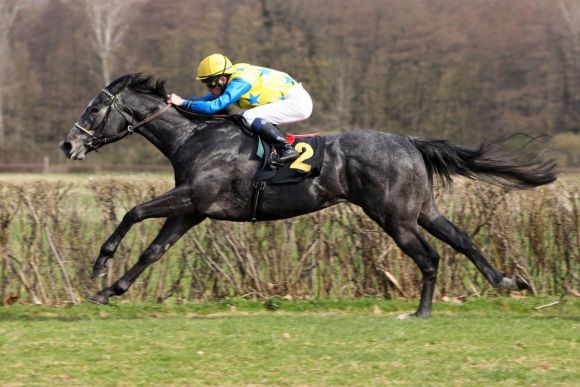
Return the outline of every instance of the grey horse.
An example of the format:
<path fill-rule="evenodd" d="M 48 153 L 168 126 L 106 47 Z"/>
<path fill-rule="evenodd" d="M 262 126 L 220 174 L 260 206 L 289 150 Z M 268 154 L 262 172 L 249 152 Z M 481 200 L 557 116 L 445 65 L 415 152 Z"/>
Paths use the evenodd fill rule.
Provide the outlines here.
<path fill-rule="evenodd" d="M 521 290 L 530 286 L 520 276 L 508 277 L 491 266 L 468 235 L 439 212 L 434 199 L 433 188 L 434 176 L 449 183 L 453 174 L 487 181 L 502 187 L 519 189 L 540 186 L 555 181 L 555 164 L 552 159 L 536 157 L 531 161 L 517 162 L 494 155 L 494 143 L 485 143 L 475 149 L 441 140 L 429 140 L 403 135 L 369 131 L 358 131 L 326 137 L 324 163 L 319 176 L 291 185 L 268 185 L 263 193 L 262 220 L 284 219 L 316 211 L 343 202 L 349 202 L 361 207 L 420 268 L 423 280 L 418 310 L 410 316 L 430 317 L 439 261 L 439 255 L 421 234 L 420 227 L 468 257 L 494 287 Z M 189 229 L 207 218 L 232 221 L 250 221 L 254 176 L 261 163 L 253 155 L 257 141 L 234 120 L 211 117 L 191 117 L 167 104 L 164 82 L 139 74 L 129 74 L 114 81 L 92 100 L 60 145 L 66 157 L 82 161 L 87 153 L 109 143 L 117 141 L 134 132 L 142 135 L 170 160 L 174 169 L 175 188 L 152 200 L 136 206 L 126 213 L 119 225 L 102 246 L 92 272 L 93 278 L 104 274 L 121 241 L 134 224 L 149 218 L 167 218 L 160 232 L 134 265 L 117 281 L 89 298 L 93 303 L 106 304 L 111 296 L 123 295 L 148 266 L 159 259 Z"/>

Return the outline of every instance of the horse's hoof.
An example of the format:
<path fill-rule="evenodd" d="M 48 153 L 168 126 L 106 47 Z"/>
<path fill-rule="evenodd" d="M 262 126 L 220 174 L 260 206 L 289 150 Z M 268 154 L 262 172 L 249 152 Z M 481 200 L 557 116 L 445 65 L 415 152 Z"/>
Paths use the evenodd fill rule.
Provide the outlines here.
<path fill-rule="evenodd" d="M 415 318 L 423 318 L 428 319 L 430 316 L 430 314 L 422 314 L 417 312 L 415 313 L 404 314 L 397 316 L 398 321 L 399 320 L 403 320 Z"/>
<path fill-rule="evenodd" d="M 94 295 L 93 295 L 88 298 L 88 301 L 99 305 L 106 305 L 108 302 L 108 298 L 98 293 Z"/>
<path fill-rule="evenodd" d="M 516 274 L 511 278 L 507 277 L 503 277 L 503 278 L 499 286 L 506 289 L 518 291 L 524 290 L 531 289 L 531 285 L 523 276 Z"/>
<path fill-rule="evenodd" d="M 107 273 L 107 269 L 105 266 L 101 266 L 97 267 L 95 266 L 91 274 L 91 279 L 95 279 L 99 277 L 103 276 Z"/>
<path fill-rule="evenodd" d="M 516 287 L 517 285 L 518 290 L 531 290 L 531 286 L 530 284 L 523 276 L 519 275 L 515 275 L 514 279 L 515 281 Z"/>
<path fill-rule="evenodd" d="M 504 276 L 498 286 L 505 289 L 514 290 L 519 290 L 518 285 L 517 285 L 515 280 L 511 278 L 507 277 Z"/>

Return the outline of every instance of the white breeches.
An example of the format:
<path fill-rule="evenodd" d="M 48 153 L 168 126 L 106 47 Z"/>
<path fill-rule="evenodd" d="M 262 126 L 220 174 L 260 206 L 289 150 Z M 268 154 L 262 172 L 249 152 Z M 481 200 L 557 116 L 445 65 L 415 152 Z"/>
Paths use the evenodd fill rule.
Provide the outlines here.
<path fill-rule="evenodd" d="M 302 85 L 298 84 L 289 90 L 283 100 L 259 106 L 247 110 L 242 114 L 248 126 L 251 126 L 252 122 L 257 118 L 263 119 L 275 125 L 295 122 L 307 119 L 311 115 L 313 108 L 312 100 L 308 92 L 304 89 Z"/>

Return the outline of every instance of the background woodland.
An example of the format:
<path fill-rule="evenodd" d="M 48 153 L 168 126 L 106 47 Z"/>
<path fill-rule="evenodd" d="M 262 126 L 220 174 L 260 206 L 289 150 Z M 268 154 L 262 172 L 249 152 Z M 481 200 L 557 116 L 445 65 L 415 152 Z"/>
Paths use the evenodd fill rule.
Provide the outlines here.
<path fill-rule="evenodd" d="M 442 138 L 473 146 L 484 138 L 492 138 L 518 132 L 550 135 L 562 166 L 580 166 L 580 0 L 236 0 L 122 0 L 0 0 L 0 164 L 67 163 L 58 148 L 59 141 L 96 93 L 117 76 L 132 72 L 143 72 L 167 81 L 167 90 L 183 95 L 203 94 L 203 86 L 193 79 L 199 61 L 208 54 L 221 51 L 235 62 L 247 62 L 286 71 L 302 82 L 315 100 L 315 112 L 307 122 L 285 128 L 291 131 L 332 133 L 366 129 Z M 128 165 L 164 164 L 163 157 L 136 135 L 124 152 L 105 149 L 101 156 L 89 162 Z"/>

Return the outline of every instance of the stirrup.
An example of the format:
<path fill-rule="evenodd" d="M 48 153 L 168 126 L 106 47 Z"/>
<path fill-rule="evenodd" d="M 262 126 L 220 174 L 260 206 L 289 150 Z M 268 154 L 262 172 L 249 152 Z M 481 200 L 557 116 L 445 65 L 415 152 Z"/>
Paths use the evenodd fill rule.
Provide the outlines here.
<path fill-rule="evenodd" d="M 284 167 L 285 163 L 280 161 L 279 159 L 279 155 L 277 153 L 273 152 L 272 151 L 270 158 L 268 167 L 272 170 L 273 170 Z"/>
<path fill-rule="evenodd" d="M 297 159 L 300 155 L 294 148 L 290 147 L 283 149 L 279 155 L 278 153 L 277 160 L 279 162 L 285 164 L 285 163 L 293 161 Z"/>

